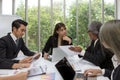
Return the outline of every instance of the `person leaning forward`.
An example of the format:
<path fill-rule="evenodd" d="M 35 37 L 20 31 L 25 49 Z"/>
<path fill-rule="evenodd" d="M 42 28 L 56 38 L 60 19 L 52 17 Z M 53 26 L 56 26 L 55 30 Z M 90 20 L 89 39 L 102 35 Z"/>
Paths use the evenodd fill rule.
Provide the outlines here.
<path fill-rule="evenodd" d="M 22 37 L 25 33 L 26 29 L 26 27 L 28 23 L 20 19 L 16 19 L 18 20 L 14 20 L 12 23 L 12 32 L 7 34 L 6 36 L 0 38 L 0 69 L 11 69 L 22 68 L 26 68 L 30 66 L 30 63 L 32 60 L 33 55 L 37 55 L 36 58 L 36 59 L 39 58 L 40 54 L 36 53 L 31 51 L 26 47 Z M 12 59 L 16 58 L 20 50 L 25 54 L 23 55 L 29 56 L 21 60 L 14 60 Z M 17 39 L 17 43 L 16 41 Z"/>

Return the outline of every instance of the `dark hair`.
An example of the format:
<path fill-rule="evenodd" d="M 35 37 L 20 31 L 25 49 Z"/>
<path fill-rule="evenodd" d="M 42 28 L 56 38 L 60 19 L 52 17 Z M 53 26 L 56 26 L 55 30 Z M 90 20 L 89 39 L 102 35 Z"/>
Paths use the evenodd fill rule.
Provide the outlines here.
<path fill-rule="evenodd" d="M 62 27 L 66 28 L 64 23 L 60 22 L 61 23 L 57 23 L 55 26 L 53 36 L 58 37 L 58 33 L 55 31 L 59 31 L 58 30 L 62 28 L 60 27 Z"/>
<path fill-rule="evenodd" d="M 13 27 L 17 28 L 18 29 L 22 23 L 25 27 L 26 25 L 27 27 L 28 23 L 20 19 L 16 19 L 18 20 L 14 20 L 12 23 L 12 30 L 13 32 Z"/>
<path fill-rule="evenodd" d="M 92 23 L 88 25 L 88 32 L 91 32 L 97 35 L 98 36 L 100 29 L 102 25 L 102 23 L 97 21 L 92 21 L 94 22 L 90 22 Z"/>

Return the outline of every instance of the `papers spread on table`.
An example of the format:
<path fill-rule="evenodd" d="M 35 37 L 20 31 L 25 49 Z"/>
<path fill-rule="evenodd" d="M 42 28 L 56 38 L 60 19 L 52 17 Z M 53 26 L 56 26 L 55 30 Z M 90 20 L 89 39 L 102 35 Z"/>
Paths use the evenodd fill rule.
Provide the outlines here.
<path fill-rule="evenodd" d="M 45 68 L 41 66 L 36 66 L 38 67 L 34 67 L 30 68 L 29 73 L 28 77 L 29 75 L 29 77 L 38 75 L 43 74 L 47 73 L 46 72 Z"/>

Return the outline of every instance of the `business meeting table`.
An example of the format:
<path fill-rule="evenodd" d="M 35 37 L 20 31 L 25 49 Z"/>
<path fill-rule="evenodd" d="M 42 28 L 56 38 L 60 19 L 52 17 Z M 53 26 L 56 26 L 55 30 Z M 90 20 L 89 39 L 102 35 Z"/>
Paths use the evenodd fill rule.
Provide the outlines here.
<path fill-rule="evenodd" d="M 40 57 L 38 60 L 34 61 L 31 65 L 38 66 L 44 66 L 46 70 L 46 76 L 45 74 L 29 77 L 28 76 L 27 80 L 63 80 L 63 79 L 56 68 L 55 65 L 57 62 L 53 62 L 43 59 L 45 58 Z M 77 60 L 79 60 L 79 63 L 80 61 L 82 71 L 86 70 L 84 69 L 94 68 L 97 66 L 92 65 L 90 62 L 86 61 L 81 58 L 79 58 L 75 55 L 76 56 L 72 56 Z M 0 76 L 2 74 L 6 74 L 7 76 L 11 74 L 14 74 L 12 73 L 16 70 L 4 69 L 0 69 Z M 101 76 L 97 76 L 97 80 L 109 80 L 107 77 Z M 21 59 L 24 57 L 22 56 L 23 57 L 19 57 L 16 59 Z"/>

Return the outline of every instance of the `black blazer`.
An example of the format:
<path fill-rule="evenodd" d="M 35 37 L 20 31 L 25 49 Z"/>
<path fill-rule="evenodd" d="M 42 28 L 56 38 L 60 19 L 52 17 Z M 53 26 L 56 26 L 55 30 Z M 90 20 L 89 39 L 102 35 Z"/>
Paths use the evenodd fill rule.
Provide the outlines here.
<path fill-rule="evenodd" d="M 113 70 L 107 69 L 105 69 L 105 73 L 102 75 L 109 78 L 110 80 L 111 78 L 111 74 Z"/>
<path fill-rule="evenodd" d="M 45 45 L 42 51 L 43 56 L 44 54 L 44 52 L 49 53 L 51 56 L 52 54 L 53 47 L 54 48 L 58 47 L 58 38 L 54 36 L 50 36 Z M 61 45 L 73 45 L 71 44 L 73 43 L 69 44 L 69 42 L 65 40 L 62 40 Z"/>
<path fill-rule="evenodd" d="M 118 80 L 120 79 L 120 65 L 117 66 L 119 67 L 116 67 L 113 71 L 111 70 L 105 69 L 105 74 L 103 75 L 109 77 L 110 80 Z M 113 73 L 113 74 L 110 73 L 114 72 Z M 111 78 L 112 76 L 112 79 Z"/>
<path fill-rule="evenodd" d="M 120 80 L 120 65 L 114 69 L 113 74 L 112 76 L 113 80 Z"/>
<path fill-rule="evenodd" d="M 102 46 L 101 45 L 99 39 L 96 43 L 95 47 L 94 45 L 94 41 L 92 41 L 90 46 L 87 48 L 84 56 L 83 59 L 87 60 L 91 62 L 97 66 L 98 66 L 103 69 L 104 68 L 109 70 L 113 70 L 114 67 L 113 66 L 112 60 L 111 59 L 113 55 L 113 53 L 112 53 L 106 49 Z"/>
<path fill-rule="evenodd" d="M 20 61 L 18 60 L 12 60 L 12 59 L 17 57 L 19 51 L 21 50 L 24 54 L 24 55 L 28 56 L 32 56 L 36 53 L 30 51 L 25 45 L 25 44 L 22 38 L 19 39 L 19 43 L 17 47 L 14 41 L 10 35 L 10 33 L 8 33 L 8 35 L 1 38 L 0 39 L 0 68 L 3 69 L 12 68 L 12 66 L 14 63 L 18 63 Z"/>

